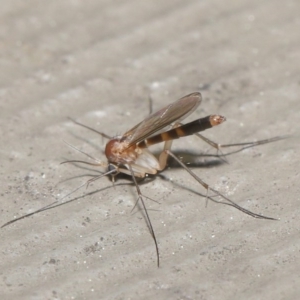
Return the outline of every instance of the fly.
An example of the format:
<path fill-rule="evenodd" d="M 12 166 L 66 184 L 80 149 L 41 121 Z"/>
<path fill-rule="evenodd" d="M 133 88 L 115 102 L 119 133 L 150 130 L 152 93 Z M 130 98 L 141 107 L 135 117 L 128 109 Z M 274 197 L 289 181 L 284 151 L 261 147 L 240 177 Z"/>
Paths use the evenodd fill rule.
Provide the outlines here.
<path fill-rule="evenodd" d="M 137 191 L 138 198 L 136 204 L 140 201 L 147 225 L 155 245 L 158 267 L 160 263 L 159 249 L 156 237 L 143 197 L 147 198 L 142 194 L 136 178 L 144 178 L 149 174 L 154 175 L 165 169 L 169 155 L 180 165 L 199 183 L 207 190 L 207 199 L 234 207 L 243 212 L 253 217 L 264 219 L 275 220 L 274 218 L 263 216 L 250 211 L 240 206 L 216 190 L 212 188 L 201 179 L 178 158 L 171 150 L 173 140 L 183 137 L 195 134 L 209 144 L 218 150 L 225 147 L 238 146 L 242 147 L 237 152 L 247 148 L 283 139 L 284 136 L 254 142 L 223 145 L 217 144 L 198 133 L 222 123 L 226 120 L 224 116 L 218 115 L 210 115 L 182 125 L 181 121 L 189 115 L 200 105 L 202 98 L 200 92 L 196 92 L 186 96 L 163 108 L 156 112 L 151 114 L 138 124 L 121 136 L 113 138 L 103 133 L 75 121 L 74 122 L 101 135 L 109 140 L 105 148 L 106 162 L 101 161 L 82 151 L 70 145 L 68 145 L 92 159 L 94 163 L 76 160 L 70 160 L 62 163 L 83 163 L 94 166 L 107 168 L 107 172 L 89 180 L 74 191 L 65 196 L 64 198 L 75 192 L 82 187 L 106 175 L 110 175 L 114 178 L 117 174 L 122 173 L 131 176 Z M 4 227 L 19 220 L 48 209 L 52 208 L 59 201 L 56 201 L 40 209 L 12 220 L 1 226 Z M 148 146 L 164 142 L 163 150 L 157 158 L 149 151 Z M 209 190 L 224 200 L 219 201 L 208 195 Z"/>

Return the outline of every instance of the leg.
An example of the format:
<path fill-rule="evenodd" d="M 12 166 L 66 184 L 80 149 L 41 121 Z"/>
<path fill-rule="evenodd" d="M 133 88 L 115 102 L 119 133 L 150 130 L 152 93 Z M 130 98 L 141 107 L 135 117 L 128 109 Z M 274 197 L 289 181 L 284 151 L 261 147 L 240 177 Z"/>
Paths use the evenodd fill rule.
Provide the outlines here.
<path fill-rule="evenodd" d="M 103 137 L 108 139 L 112 139 L 113 138 L 109 136 L 104 133 L 98 131 L 90 127 L 78 122 L 73 119 L 69 117 L 68 119 L 75 123 L 76 124 L 92 131 L 99 134 Z"/>
<path fill-rule="evenodd" d="M 241 148 L 229 153 L 227 153 L 224 155 L 222 153 L 222 156 L 228 155 L 236 153 L 248 148 L 273 142 L 285 139 L 290 137 L 292 136 L 286 135 L 282 136 L 278 136 L 268 139 L 261 140 L 254 142 L 237 143 L 229 144 L 220 144 L 213 141 L 205 137 L 201 134 L 197 133 L 193 133 L 205 142 L 219 151 L 221 151 L 221 148 L 230 147 L 235 147 L 240 146 Z M 183 126 L 184 124 L 182 123 L 178 123 L 177 126 Z"/>
<path fill-rule="evenodd" d="M 190 175 L 208 191 L 210 190 L 214 192 L 217 196 L 221 196 L 220 197 L 227 202 L 214 200 L 212 195 L 207 198 L 215 202 L 220 203 L 227 205 L 232 206 L 241 211 L 253 217 L 262 219 L 277 220 L 274 218 L 263 216 L 259 214 L 254 213 L 240 206 L 219 192 L 211 187 L 201 179 L 193 172 L 175 155 L 169 150 L 165 150 L 168 154 L 169 155 L 177 161 Z"/>
<path fill-rule="evenodd" d="M 114 170 L 110 170 L 110 171 L 90 179 L 78 187 L 77 188 L 61 198 L 61 199 L 55 201 L 41 208 L 30 213 L 26 214 L 22 216 L 9 221 L 4 224 L 0 227 L 1 228 L 5 227 L 11 224 L 20 220 L 36 214 L 56 207 L 62 205 L 67 204 L 65 203 L 71 202 L 77 199 L 78 198 L 72 199 L 71 200 L 64 202 L 60 202 L 64 199 L 73 194 L 83 187 L 85 186 L 88 187 L 88 185 L 92 182 L 101 178 L 114 172 L 116 171 Z M 70 162 L 72 161 L 67 161 Z M 85 163 L 87 162 L 82 162 Z"/>
<path fill-rule="evenodd" d="M 140 189 L 135 177 L 135 174 L 132 169 L 131 165 L 128 165 L 128 167 L 131 173 L 132 178 L 134 182 L 138 195 L 138 199 L 136 205 L 140 199 L 143 208 L 144 214 L 145 219 L 149 230 L 152 237 L 154 241 L 157 257 L 157 264 L 158 268 L 160 264 L 159 251 L 159 250 L 155 234 L 150 218 L 146 207 L 143 198 L 143 196 Z"/>
<path fill-rule="evenodd" d="M 208 144 L 210 145 L 219 151 L 221 150 L 221 148 L 237 147 L 237 146 L 241 147 L 241 148 L 234 151 L 227 153 L 221 155 L 224 156 L 232 154 L 237 153 L 248 148 L 254 147 L 256 146 L 265 144 L 281 140 L 291 137 L 286 135 L 284 136 L 277 136 L 269 139 L 261 140 L 254 142 L 237 143 L 229 144 L 219 144 L 209 139 L 198 133 L 195 134 L 195 135 L 200 138 Z"/>
<path fill-rule="evenodd" d="M 166 168 L 167 160 L 169 155 L 168 150 L 170 150 L 172 145 L 173 140 L 169 140 L 164 143 L 164 148 L 159 157 L 159 163 L 160 167 L 159 171 L 161 171 Z M 173 128 L 177 127 L 181 125 L 180 123 L 176 123 L 171 127 Z"/>

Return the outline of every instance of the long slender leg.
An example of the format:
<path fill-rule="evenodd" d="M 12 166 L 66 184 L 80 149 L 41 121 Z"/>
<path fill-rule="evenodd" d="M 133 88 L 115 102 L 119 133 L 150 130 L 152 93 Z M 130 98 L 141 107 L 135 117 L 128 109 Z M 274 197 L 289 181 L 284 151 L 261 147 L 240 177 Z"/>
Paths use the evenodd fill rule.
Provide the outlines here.
<path fill-rule="evenodd" d="M 291 137 L 287 135 L 279 136 L 277 136 L 272 138 L 261 140 L 254 142 L 235 143 L 229 144 L 220 144 L 213 141 L 209 139 L 198 133 L 194 134 L 200 138 L 208 144 L 219 151 L 223 148 L 235 147 L 240 146 L 241 148 L 231 152 L 223 154 L 221 155 L 224 156 L 229 155 L 240 152 L 248 148 L 254 147 L 260 145 L 282 140 Z"/>
<path fill-rule="evenodd" d="M 77 188 L 66 195 L 59 200 L 57 200 L 37 210 L 14 219 L 2 225 L 1 228 L 2 228 L 15 222 L 41 212 L 51 208 L 67 197 L 74 193 L 80 189 L 84 186 L 87 186 L 92 182 L 102 177 L 110 174 L 114 172 L 115 172 L 115 170 L 111 170 L 87 181 L 83 184 L 78 187 Z M 92 163 L 78 160 L 71 160 L 63 162 L 62 163 L 62 164 L 69 163 L 81 163 L 93 166 L 97 166 L 106 167 L 107 165 L 108 164 L 102 162 L 88 154 L 73 146 L 67 143 L 68 146 L 96 161 L 96 163 Z"/>
<path fill-rule="evenodd" d="M 112 173 L 116 172 L 115 170 L 111 170 L 101 175 L 100 175 L 88 180 L 78 187 L 60 199 L 53 202 L 52 203 L 45 206 L 30 213 L 26 214 L 22 216 L 9 221 L 4 224 L 0 227 L 1 228 L 5 227 L 13 223 L 18 221 L 36 214 L 63 204 L 67 202 L 60 202 L 64 199 L 73 194 L 83 187 L 85 186 L 88 187 L 88 185 L 92 182 Z"/>
<path fill-rule="evenodd" d="M 95 129 L 81 123 L 76 121 L 73 119 L 69 117 L 68 119 L 70 120 L 76 124 L 92 131 L 99 134 L 103 137 L 108 139 L 112 139 L 113 138 L 108 135 Z"/>
<path fill-rule="evenodd" d="M 46 210 L 51 207 L 57 203 L 58 203 L 58 201 L 54 201 L 54 202 L 37 210 L 22 216 L 9 221 L 2 225 L 0 228 L 6 227 L 7 226 L 22 219 L 26 218 L 35 214 L 43 211 Z"/>
<path fill-rule="evenodd" d="M 68 161 L 62 162 L 62 164 L 70 162 L 79 162 L 88 164 L 92 165 L 97 166 L 107 167 L 107 163 L 105 163 L 96 158 L 85 152 L 79 149 L 65 141 L 64 141 L 68 146 L 76 151 L 77 151 L 83 154 L 96 162 L 95 164 L 82 161 L 73 161 L 75 160 L 71 161 L 72 160 Z"/>
<path fill-rule="evenodd" d="M 207 191 L 210 190 L 228 202 L 218 201 L 214 199 L 210 196 L 208 198 L 213 201 L 219 203 L 232 206 L 241 211 L 253 217 L 257 218 L 273 220 L 277 220 L 277 219 L 260 215 L 252 212 L 240 206 L 216 190 L 212 188 L 187 167 L 178 157 L 169 150 L 165 150 L 168 154 L 169 155 L 177 161 L 194 179 L 204 187 Z"/>
<path fill-rule="evenodd" d="M 143 209 L 145 213 L 146 221 L 148 228 L 152 237 L 154 241 L 156 250 L 157 258 L 157 264 L 158 268 L 160 264 L 159 250 L 158 245 L 154 231 L 149 215 L 145 204 L 143 198 L 143 196 L 140 189 L 135 177 L 135 175 L 130 164 L 128 167 L 131 173 L 132 178 L 134 182 L 138 195 L 138 200 L 140 200 L 142 204 Z"/>

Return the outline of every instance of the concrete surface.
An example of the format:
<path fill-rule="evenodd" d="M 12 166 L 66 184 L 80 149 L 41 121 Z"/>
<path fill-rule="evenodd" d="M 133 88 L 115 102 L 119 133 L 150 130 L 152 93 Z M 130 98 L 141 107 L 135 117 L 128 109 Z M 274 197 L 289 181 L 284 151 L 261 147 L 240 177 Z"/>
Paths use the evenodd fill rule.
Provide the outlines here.
<path fill-rule="evenodd" d="M 300 2 L 272 0 L 210 1 L 83 1 L 75 0 L 61 1 L 14 0 L 2 1 L 0 13 L 1 77 L 0 103 L 1 157 L 1 223 L 19 217 L 60 199 L 90 178 L 82 175 L 100 174 L 86 166 L 60 165 L 65 159 L 87 159 L 83 155 L 67 147 L 64 140 L 98 158 L 105 160 L 103 152 L 105 142 L 98 135 L 72 123 L 66 117 L 70 117 L 110 135 L 122 134 L 148 115 L 148 97 L 153 98 L 153 108 L 157 109 L 191 92 L 200 91 L 203 95 L 203 103 L 189 120 L 215 113 L 225 115 L 228 120 L 219 127 L 206 132 L 205 136 L 221 143 L 252 141 L 287 134 L 299 135 L 300 87 Z M 209 202 L 206 208 L 205 198 L 192 192 L 206 193 L 184 170 L 174 165 L 161 173 L 174 183 L 157 178 L 140 186 L 144 194 L 159 202 L 146 201 L 159 245 L 162 267 L 157 268 L 154 244 L 140 212 L 131 211 L 136 200 L 136 193 L 128 178 L 121 177 L 114 188 L 108 177 L 99 180 L 72 195 L 73 202 L 19 221 L 1 229 L 0 272 L 0 299 L 265 299 L 298 299 L 300 291 L 299 188 L 299 137 L 250 149 L 228 157 L 228 165 L 215 158 L 200 154 L 216 152 L 195 137 L 175 141 L 173 149 L 189 163 L 193 160 L 192 168 L 203 180 L 248 210 L 281 219 L 277 221 L 258 220 L 230 207 Z"/>

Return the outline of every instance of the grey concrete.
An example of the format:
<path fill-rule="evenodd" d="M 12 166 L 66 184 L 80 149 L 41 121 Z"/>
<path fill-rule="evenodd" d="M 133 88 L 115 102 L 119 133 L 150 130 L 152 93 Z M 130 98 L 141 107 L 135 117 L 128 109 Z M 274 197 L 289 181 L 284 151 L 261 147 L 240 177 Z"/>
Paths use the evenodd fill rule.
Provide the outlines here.
<path fill-rule="evenodd" d="M 300 87 L 300 2 L 271 0 L 213 1 L 60 1 L 2 1 L 0 13 L 1 77 L 0 103 L 1 157 L 1 219 L 3 223 L 51 203 L 70 192 L 89 178 L 80 176 L 97 173 L 70 164 L 60 165 L 65 159 L 87 159 L 82 155 L 66 146 L 64 140 L 102 160 L 105 143 L 99 136 L 70 122 L 67 117 L 75 118 L 81 122 L 110 135 L 122 134 L 148 115 L 148 97 L 152 97 L 155 110 L 191 92 L 201 91 L 204 97 L 201 106 L 189 119 L 216 113 L 227 116 L 227 121 L 219 127 L 206 132 L 206 136 L 221 143 L 252 141 L 287 134 L 299 135 Z M 230 207 L 209 203 L 205 208 L 205 199 L 189 190 L 206 193 L 184 170 L 175 166 L 162 172 L 175 183 L 160 179 L 141 185 L 142 193 L 161 203 L 146 201 L 158 241 L 161 257 L 161 267 L 157 269 L 154 244 L 141 213 L 132 210 L 137 197 L 132 185 L 111 185 L 109 178 L 104 178 L 73 194 L 70 199 L 89 194 L 70 203 L 24 219 L 0 230 L 0 287 L 1 299 L 265 299 L 299 299 L 299 271 L 300 267 L 299 214 L 299 137 L 258 147 L 228 157 L 228 164 L 209 163 L 214 159 L 200 154 L 216 152 L 195 137 L 175 141 L 173 149 L 187 161 L 196 160 L 193 169 L 203 180 L 248 210 L 281 219 L 277 222 L 254 219 Z M 127 184 L 131 181 L 121 177 L 116 184 Z"/>

